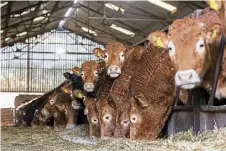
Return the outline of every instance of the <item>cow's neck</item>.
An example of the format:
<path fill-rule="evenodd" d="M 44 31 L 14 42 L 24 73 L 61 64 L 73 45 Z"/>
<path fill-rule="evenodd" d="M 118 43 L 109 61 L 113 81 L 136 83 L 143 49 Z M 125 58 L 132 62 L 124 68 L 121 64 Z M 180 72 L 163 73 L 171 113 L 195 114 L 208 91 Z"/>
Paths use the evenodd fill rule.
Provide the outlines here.
<path fill-rule="evenodd" d="M 206 73 L 203 78 L 202 87 L 203 87 L 210 92 L 212 89 L 212 85 L 214 77 L 216 66 L 217 59 L 218 53 L 218 48 L 217 43 L 220 43 L 218 42 L 209 46 L 208 51 L 209 54 L 207 55 L 209 55 L 208 58 L 209 65 L 207 66 L 209 66 L 206 71 Z"/>
<path fill-rule="evenodd" d="M 115 80 L 107 75 L 107 71 L 105 69 L 102 80 L 100 80 L 101 82 L 101 84 L 97 92 L 97 98 L 102 98 L 107 97 L 109 93 L 111 88 L 114 81 Z"/>

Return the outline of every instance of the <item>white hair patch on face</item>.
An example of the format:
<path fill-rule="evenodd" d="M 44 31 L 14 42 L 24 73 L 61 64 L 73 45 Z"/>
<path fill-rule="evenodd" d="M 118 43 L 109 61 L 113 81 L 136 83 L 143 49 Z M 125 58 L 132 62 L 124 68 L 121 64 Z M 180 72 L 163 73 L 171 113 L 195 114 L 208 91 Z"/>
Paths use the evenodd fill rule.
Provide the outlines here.
<path fill-rule="evenodd" d="M 98 78 L 98 72 L 96 70 L 93 72 L 94 76 L 94 77 Z"/>
<path fill-rule="evenodd" d="M 199 54 L 203 54 L 205 51 L 205 44 L 203 38 L 199 38 L 201 39 L 197 42 L 196 46 L 196 50 Z"/>
<path fill-rule="evenodd" d="M 108 60 L 108 53 L 105 53 L 104 57 L 104 61 L 107 62 Z"/>
<path fill-rule="evenodd" d="M 120 58 L 120 62 L 124 62 L 125 61 L 125 57 L 124 52 L 120 52 L 119 56 Z"/>
<path fill-rule="evenodd" d="M 168 45 L 169 55 L 170 56 L 175 56 L 176 53 L 175 46 L 171 40 Z"/>

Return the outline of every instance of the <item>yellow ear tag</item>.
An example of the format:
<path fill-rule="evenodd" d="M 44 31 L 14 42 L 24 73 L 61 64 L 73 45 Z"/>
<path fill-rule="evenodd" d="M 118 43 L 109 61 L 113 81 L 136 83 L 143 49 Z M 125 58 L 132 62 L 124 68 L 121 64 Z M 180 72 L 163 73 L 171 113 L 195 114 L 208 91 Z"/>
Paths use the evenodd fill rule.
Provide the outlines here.
<path fill-rule="evenodd" d="M 80 72 L 79 71 L 75 71 L 77 75 L 80 75 Z"/>
<path fill-rule="evenodd" d="M 98 50 L 97 52 L 97 57 L 100 57 L 101 55 L 101 54 Z"/>
<path fill-rule="evenodd" d="M 210 8 L 215 10 L 218 11 L 218 7 L 216 1 L 214 0 L 210 0 Z"/>
<path fill-rule="evenodd" d="M 69 94 L 69 93 L 67 89 L 64 89 L 64 92 L 68 94 Z"/>
<path fill-rule="evenodd" d="M 162 41 L 162 38 L 160 37 L 158 37 L 156 42 L 157 46 L 162 47 L 163 49 L 164 45 Z"/>
<path fill-rule="evenodd" d="M 77 93 L 76 97 L 80 98 L 81 100 L 83 98 L 83 94 L 79 92 L 80 93 Z"/>
<path fill-rule="evenodd" d="M 217 33 L 214 29 L 213 33 L 212 38 L 215 39 L 217 35 Z"/>

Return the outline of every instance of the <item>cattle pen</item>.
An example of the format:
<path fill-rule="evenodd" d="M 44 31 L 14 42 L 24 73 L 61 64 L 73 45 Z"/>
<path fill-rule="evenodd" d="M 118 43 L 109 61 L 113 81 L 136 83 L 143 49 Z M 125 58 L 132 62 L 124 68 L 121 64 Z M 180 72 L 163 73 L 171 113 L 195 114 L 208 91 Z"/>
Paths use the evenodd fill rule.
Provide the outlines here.
<path fill-rule="evenodd" d="M 1 150 L 8 151 L 41 151 L 104 150 L 113 151 L 117 150 L 190 151 L 226 151 L 226 27 L 226 0 L 178 1 L 147 0 L 143 1 L 129 0 L 115 1 L 93 1 L 83 0 L 61 1 L 10 1 L 2 0 L 1 5 L 1 41 L 0 90 L 1 128 Z"/>

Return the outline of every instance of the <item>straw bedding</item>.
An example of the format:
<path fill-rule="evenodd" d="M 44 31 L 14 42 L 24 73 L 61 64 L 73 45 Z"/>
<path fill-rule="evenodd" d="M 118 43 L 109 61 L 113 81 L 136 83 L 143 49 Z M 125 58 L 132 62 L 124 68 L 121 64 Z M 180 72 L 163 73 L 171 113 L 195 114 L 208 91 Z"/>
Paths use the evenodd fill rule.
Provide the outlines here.
<path fill-rule="evenodd" d="M 143 150 L 156 151 L 195 151 L 226 151 L 226 128 L 215 129 L 211 131 L 207 131 L 196 136 L 192 135 L 191 131 L 176 134 L 175 136 L 167 139 L 159 139 L 155 141 L 136 141 L 125 139 L 119 139 L 105 138 L 101 140 L 97 138 L 90 139 L 87 137 L 87 133 L 88 127 L 84 125 L 80 126 L 77 126 L 74 130 L 56 131 L 43 127 L 34 128 L 28 127 L 2 127 L 2 133 L 1 144 L 2 150 L 7 151 L 74 151 L 78 150 L 81 151 L 88 150 L 103 151 L 128 150 L 139 151 Z"/>

